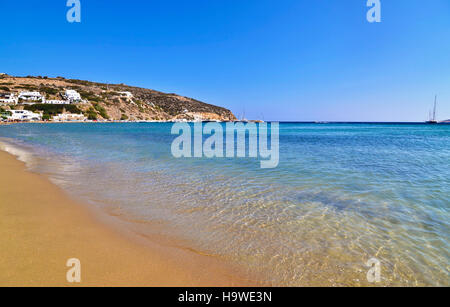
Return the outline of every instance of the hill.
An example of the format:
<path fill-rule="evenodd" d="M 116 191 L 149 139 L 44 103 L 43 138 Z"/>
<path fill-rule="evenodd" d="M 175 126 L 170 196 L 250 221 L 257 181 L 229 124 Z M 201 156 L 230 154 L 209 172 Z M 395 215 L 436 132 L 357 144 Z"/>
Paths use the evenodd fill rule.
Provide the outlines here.
<path fill-rule="evenodd" d="M 237 119 L 230 110 L 209 104 L 190 98 L 171 93 L 165 93 L 154 90 L 130 86 L 123 84 L 109 84 L 59 77 L 55 78 L 41 77 L 17 77 L 2 75 L 0 79 L 0 92 L 18 93 L 22 91 L 37 91 L 44 95 L 47 100 L 60 99 L 63 92 L 68 89 L 76 90 L 87 103 L 76 106 L 87 116 L 101 120 L 158 120 L 162 121 L 179 120 L 209 120 L 232 121 Z M 129 92 L 133 96 L 127 97 L 119 92 Z M 20 108 L 19 104 L 14 108 Z"/>

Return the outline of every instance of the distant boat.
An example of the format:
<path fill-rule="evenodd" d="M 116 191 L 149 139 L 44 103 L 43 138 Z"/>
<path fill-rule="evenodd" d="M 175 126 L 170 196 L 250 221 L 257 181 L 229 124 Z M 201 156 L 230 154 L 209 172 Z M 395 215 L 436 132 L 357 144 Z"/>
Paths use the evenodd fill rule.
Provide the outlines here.
<path fill-rule="evenodd" d="M 437 94 L 435 97 L 433 112 L 430 111 L 429 116 L 429 120 L 425 122 L 428 124 L 436 124 L 439 122 L 436 120 L 436 116 L 437 100 Z"/>

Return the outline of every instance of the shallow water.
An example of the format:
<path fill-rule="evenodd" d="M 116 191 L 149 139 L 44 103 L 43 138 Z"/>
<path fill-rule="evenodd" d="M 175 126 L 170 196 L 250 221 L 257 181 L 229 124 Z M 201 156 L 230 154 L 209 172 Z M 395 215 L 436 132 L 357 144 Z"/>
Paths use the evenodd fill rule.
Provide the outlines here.
<path fill-rule="evenodd" d="M 257 159 L 174 159 L 169 148 L 175 136 L 171 135 L 171 124 L 25 124 L 0 127 L 0 137 L 22 149 L 22 158 L 27 161 L 31 169 L 45 174 L 70 193 L 113 214 L 144 225 L 163 224 L 164 234 L 182 239 L 190 248 L 205 254 L 215 255 L 239 265 L 271 285 L 368 285 L 366 261 L 375 257 L 381 262 L 381 285 L 424 285 L 449 286 L 450 200 L 450 125 L 368 124 L 308 124 L 280 123 L 280 163 L 276 169 L 261 169 Z"/>

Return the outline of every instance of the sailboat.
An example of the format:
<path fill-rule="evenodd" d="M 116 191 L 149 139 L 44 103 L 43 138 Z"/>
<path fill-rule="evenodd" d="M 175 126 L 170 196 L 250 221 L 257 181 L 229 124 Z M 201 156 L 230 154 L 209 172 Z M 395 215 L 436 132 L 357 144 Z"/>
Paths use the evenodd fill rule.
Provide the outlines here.
<path fill-rule="evenodd" d="M 246 119 L 245 116 L 245 108 L 244 108 L 242 116 L 240 122 L 243 122 L 246 123 L 250 121 Z"/>
<path fill-rule="evenodd" d="M 429 120 L 425 122 L 428 124 L 436 124 L 439 122 L 436 120 L 436 116 L 437 100 L 437 94 L 435 97 L 433 112 L 430 111 L 429 116 Z"/>

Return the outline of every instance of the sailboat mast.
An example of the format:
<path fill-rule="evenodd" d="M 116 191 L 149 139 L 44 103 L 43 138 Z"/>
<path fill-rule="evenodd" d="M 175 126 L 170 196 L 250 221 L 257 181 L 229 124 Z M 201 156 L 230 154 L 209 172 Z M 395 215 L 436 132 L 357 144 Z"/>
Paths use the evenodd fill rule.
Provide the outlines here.
<path fill-rule="evenodd" d="M 436 119 L 436 112 L 437 100 L 437 96 L 436 94 L 435 99 L 433 113 L 433 121 L 437 120 Z"/>

